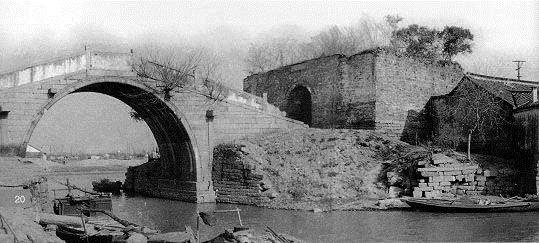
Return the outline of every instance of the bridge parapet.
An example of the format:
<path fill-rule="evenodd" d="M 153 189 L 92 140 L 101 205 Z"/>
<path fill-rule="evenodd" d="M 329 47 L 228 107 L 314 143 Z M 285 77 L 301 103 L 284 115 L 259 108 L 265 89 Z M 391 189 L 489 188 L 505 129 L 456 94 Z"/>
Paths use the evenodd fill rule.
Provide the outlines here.
<path fill-rule="evenodd" d="M 94 52 L 90 51 L 73 55 L 68 57 L 58 58 L 35 64 L 25 68 L 10 72 L 0 74 L 0 89 L 10 88 L 30 83 L 34 83 L 54 77 L 60 76 L 83 71 L 90 72 L 98 71 L 99 72 L 108 72 L 106 71 L 122 72 L 124 76 L 132 72 L 131 65 L 132 55 L 128 53 Z"/>
<path fill-rule="evenodd" d="M 286 113 L 275 106 L 269 103 L 261 97 L 243 91 L 231 89 L 225 101 L 240 103 L 265 112 L 271 114 L 285 117 Z"/>
<path fill-rule="evenodd" d="M 207 83 L 203 85 L 199 83 L 194 89 L 207 94 L 208 89 L 218 89 L 214 86 L 220 86 L 219 91 L 221 92 L 218 96 L 222 97 L 224 102 L 248 107 L 252 109 L 258 110 L 262 112 L 276 116 L 280 116 L 285 117 L 287 112 L 282 111 L 277 107 L 269 103 L 263 98 L 247 92 L 229 87 L 218 83 L 214 81 L 205 80 Z"/>

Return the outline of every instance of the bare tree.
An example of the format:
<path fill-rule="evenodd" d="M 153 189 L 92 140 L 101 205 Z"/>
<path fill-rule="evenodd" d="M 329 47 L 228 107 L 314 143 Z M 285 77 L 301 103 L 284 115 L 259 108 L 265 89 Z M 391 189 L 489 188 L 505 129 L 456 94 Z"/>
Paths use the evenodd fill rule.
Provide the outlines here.
<path fill-rule="evenodd" d="M 309 59 L 313 57 L 312 47 L 309 46 L 309 43 L 299 41 L 296 39 L 289 37 L 278 37 L 260 41 L 254 42 L 250 45 L 246 59 L 247 71 L 252 74 L 254 73 L 263 72 L 276 68 L 298 62 L 302 60 Z"/>
<path fill-rule="evenodd" d="M 512 107 L 500 98 L 485 90 L 485 89 L 474 83 L 469 82 L 458 89 L 458 94 L 450 97 L 447 105 L 448 111 L 443 119 L 446 122 L 454 122 L 462 129 L 461 132 L 467 135 L 467 149 L 468 159 L 471 159 L 471 149 L 472 139 L 475 134 L 480 135 L 483 141 L 493 136 L 500 137 L 507 133 L 507 128 L 511 123 L 511 111 Z"/>
<path fill-rule="evenodd" d="M 134 71 L 141 77 L 151 79 L 158 82 L 157 88 L 158 86 L 164 94 L 166 100 L 170 99 L 170 92 L 175 89 L 182 89 L 194 84 L 195 72 L 201 64 L 202 54 L 200 50 L 179 51 L 172 49 L 167 50 L 156 48 L 151 48 L 143 51 L 137 61 L 132 64 Z"/>
<path fill-rule="evenodd" d="M 228 89 L 220 82 L 222 75 L 219 71 L 221 64 L 221 60 L 213 53 L 208 50 L 201 48 L 191 48 L 187 47 L 181 50 L 173 48 L 160 48 L 150 47 L 143 50 L 136 61 L 132 63 L 133 69 L 139 77 L 150 79 L 156 82 L 156 86 L 163 94 L 166 101 L 170 100 L 172 96 L 172 92 L 193 92 L 204 96 L 211 102 L 219 102 L 224 100 L 228 93 Z M 157 97 L 143 93 L 138 94 L 124 94 L 142 104 L 149 104 L 161 102 Z M 130 116 L 136 120 L 143 120 L 143 117 L 135 111 L 131 111 Z"/>
<path fill-rule="evenodd" d="M 358 22 L 344 27 L 333 26 L 321 32 L 312 38 L 313 45 L 317 47 L 316 51 L 317 55 L 328 55 L 337 54 L 352 55 L 363 50 L 369 49 L 377 47 L 389 46 L 392 34 L 398 27 L 398 23 L 403 19 L 399 16 L 387 15 L 384 19 L 384 21 L 377 21 L 374 19 L 367 16 L 362 17 Z"/>
<path fill-rule="evenodd" d="M 366 16 L 356 23 L 345 27 L 333 26 L 321 31 L 307 39 L 302 40 L 293 36 L 289 33 L 276 33 L 281 35 L 274 37 L 256 41 L 251 43 L 245 62 L 249 73 L 267 72 L 266 71 L 312 58 L 336 54 L 352 55 L 366 49 L 383 46 L 389 46 L 392 33 L 398 26 L 398 22 L 403 19 L 398 16 L 391 16 L 387 15 L 384 21 L 380 22 Z"/>

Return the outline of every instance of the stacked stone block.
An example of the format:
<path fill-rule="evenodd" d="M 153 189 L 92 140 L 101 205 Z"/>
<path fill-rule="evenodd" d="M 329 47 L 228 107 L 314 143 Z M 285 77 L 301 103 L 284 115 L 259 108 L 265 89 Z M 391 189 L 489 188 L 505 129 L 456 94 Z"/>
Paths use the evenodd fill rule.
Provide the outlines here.
<path fill-rule="evenodd" d="M 422 197 L 433 198 L 446 196 L 465 195 L 463 194 L 474 195 L 482 194 L 480 193 L 484 190 L 485 180 L 480 183 L 476 180 L 476 173 L 479 169 L 478 165 L 455 164 L 444 164 L 441 166 L 422 168 L 418 168 L 418 170 L 425 179 L 420 179 L 417 187 L 414 188 L 414 197 Z"/>
<path fill-rule="evenodd" d="M 425 167 L 417 169 L 421 176 L 417 187 L 414 187 L 413 193 L 413 197 L 436 198 L 451 197 L 469 195 L 467 196 L 482 195 L 514 195 L 518 189 L 514 186 L 517 184 L 514 171 L 507 169 L 484 169 L 477 165 L 469 163 L 463 163 L 442 154 L 434 154 L 432 157 L 432 163 L 427 162 L 421 165 Z"/>

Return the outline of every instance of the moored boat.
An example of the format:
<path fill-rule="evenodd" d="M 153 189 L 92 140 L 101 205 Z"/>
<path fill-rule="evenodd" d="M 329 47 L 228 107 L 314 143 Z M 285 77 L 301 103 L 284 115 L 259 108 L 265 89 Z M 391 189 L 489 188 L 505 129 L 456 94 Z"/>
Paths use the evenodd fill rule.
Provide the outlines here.
<path fill-rule="evenodd" d="M 506 200 L 507 201 L 492 202 L 479 204 L 472 201 L 466 200 L 431 199 L 411 198 L 404 198 L 400 200 L 404 200 L 410 207 L 417 210 L 433 212 L 465 212 L 469 213 L 490 212 L 516 212 L 535 211 L 539 211 L 539 202 L 530 202 Z"/>
<path fill-rule="evenodd" d="M 81 212 L 81 208 L 110 211 L 112 210 L 112 201 L 110 193 L 100 193 L 91 191 L 69 184 L 69 180 L 67 180 L 66 184 L 57 181 L 57 183 L 64 185 L 68 188 L 66 189 L 59 189 L 53 190 L 54 194 L 53 207 L 54 212 L 59 215 L 73 215 L 78 216 Z M 61 191 L 66 190 L 69 192 L 63 197 L 56 197 L 56 191 Z M 72 190 L 78 191 L 84 193 L 84 195 L 76 195 L 72 193 Z M 96 214 L 92 211 L 88 216 L 92 215 L 93 216 Z"/>
<path fill-rule="evenodd" d="M 109 192 L 115 194 L 120 194 L 121 192 L 122 186 L 122 182 L 120 181 L 111 181 L 108 179 L 103 179 L 99 181 L 94 181 L 92 182 L 93 190 L 97 192 Z"/>

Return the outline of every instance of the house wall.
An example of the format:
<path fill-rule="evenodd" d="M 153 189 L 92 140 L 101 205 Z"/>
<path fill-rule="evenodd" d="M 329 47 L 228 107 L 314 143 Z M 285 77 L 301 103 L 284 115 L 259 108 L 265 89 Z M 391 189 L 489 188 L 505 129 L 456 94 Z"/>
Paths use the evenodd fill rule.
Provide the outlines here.
<path fill-rule="evenodd" d="M 539 110 L 536 106 L 528 109 L 516 111 L 514 114 L 515 119 L 522 127 L 522 133 L 519 138 L 519 148 L 528 152 L 535 154 L 539 154 L 539 145 L 538 141 L 539 135 Z"/>
<path fill-rule="evenodd" d="M 539 135 L 539 111 L 538 107 L 530 107 L 532 108 L 517 111 L 514 113 L 515 119 L 520 126 L 522 130 L 518 137 L 518 142 L 517 146 L 521 149 L 521 153 L 527 154 L 531 158 L 532 162 L 536 167 L 537 174 L 536 175 L 536 187 L 539 194 L 539 145 L 538 141 Z"/>

